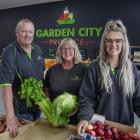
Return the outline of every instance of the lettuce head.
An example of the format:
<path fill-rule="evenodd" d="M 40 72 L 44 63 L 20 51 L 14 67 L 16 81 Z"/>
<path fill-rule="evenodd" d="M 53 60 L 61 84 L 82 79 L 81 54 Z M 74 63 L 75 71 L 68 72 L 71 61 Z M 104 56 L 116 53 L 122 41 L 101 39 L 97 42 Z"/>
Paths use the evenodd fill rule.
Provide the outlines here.
<path fill-rule="evenodd" d="M 55 120 L 54 124 L 60 125 L 62 126 L 68 123 L 69 121 L 69 115 L 73 113 L 78 107 L 78 105 L 77 96 L 71 94 L 66 92 L 64 92 L 64 93 L 55 98 L 52 103 L 53 108 L 54 120 Z"/>

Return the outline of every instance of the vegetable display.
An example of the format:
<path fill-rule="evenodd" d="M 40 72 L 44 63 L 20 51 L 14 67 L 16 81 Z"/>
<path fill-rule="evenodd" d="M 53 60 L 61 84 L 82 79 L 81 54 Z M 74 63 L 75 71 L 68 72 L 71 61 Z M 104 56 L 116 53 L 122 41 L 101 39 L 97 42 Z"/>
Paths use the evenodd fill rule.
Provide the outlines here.
<path fill-rule="evenodd" d="M 56 127 L 58 126 L 62 126 L 66 125 L 70 121 L 69 119 L 69 115 L 71 114 L 77 109 L 78 105 L 77 98 L 76 96 L 69 93 L 65 92 L 59 96 L 54 99 L 52 103 L 51 102 L 45 95 L 43 91 L 43 85 L 42 81 L 39 81 L 34 78 L 28 78 L 30 79 L 25 79 L 21 86 L 21 89 L 19 93 L 21 98 L 26 100 L 27 107 L 32 107 L 34 101 L 38 106 L 39 104 L 40 109 L 42 110 L 48 121 L 51 125 Z"/>
<path fill-rule="evenodd" d="M 88 126 L 86 128 L 85 134 L 89 135 L 90 136 L 95 139 L 106 140 L 140 140 L 140 139 L 136 134 L 130 133 L 125 133 L 122 131 L 121 131 L 114 127 L 112 127 L 108 125 L 104 124 L 100 121 L 96 121 L 95 123 L 88 124 Z"/>

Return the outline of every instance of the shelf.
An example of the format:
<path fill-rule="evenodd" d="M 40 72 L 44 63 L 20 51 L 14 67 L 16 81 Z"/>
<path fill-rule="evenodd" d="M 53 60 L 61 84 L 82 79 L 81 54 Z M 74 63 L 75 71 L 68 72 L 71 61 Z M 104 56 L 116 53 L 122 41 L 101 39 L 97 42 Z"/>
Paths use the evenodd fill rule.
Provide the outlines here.
<path fill-rule="evenodd" d="M 130 48 L 139 48 L 140 50 L 140 46 L 130 46 Z"/>
<path fill-rule="evenodd" d="M 139 63 L 137 62 L 132 62 L 138 66 L 140 66 L 140 61 Z"/>

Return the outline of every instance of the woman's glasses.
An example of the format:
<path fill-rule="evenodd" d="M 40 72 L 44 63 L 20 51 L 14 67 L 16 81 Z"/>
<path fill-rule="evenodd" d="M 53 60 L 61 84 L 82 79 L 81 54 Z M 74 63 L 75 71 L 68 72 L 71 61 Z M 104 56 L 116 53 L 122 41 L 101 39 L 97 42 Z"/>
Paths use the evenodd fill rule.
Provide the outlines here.
<path fill-rule="evenodd" d="M 67 48 L 63 47 L 62 50 L 63 51 L 70 51 L 75 50 L 71 47 L 65 47 Z"/>

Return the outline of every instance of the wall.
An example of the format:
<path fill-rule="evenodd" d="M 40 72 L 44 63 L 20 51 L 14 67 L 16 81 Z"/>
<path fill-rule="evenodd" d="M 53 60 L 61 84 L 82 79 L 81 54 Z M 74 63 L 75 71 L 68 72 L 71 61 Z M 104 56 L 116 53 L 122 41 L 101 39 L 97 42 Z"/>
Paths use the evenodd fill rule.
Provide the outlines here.
<path fill-rule="evenodd" d="M 19 8 L 15 8 L 6 10 L 1 10 L 0 13 L 0 52 L 1 54 L 3 48 L 13 41 L 15 38 L 14 30 L 17 22 L 22 18 L 29 18 L 35 23 L 36 29 L 48 30 L 52 29 L 56 30 L 73 29 L 75 30 L 75 34 L 68 37 L 73 37 L 77 42 L 84 58 L 88 58 L 89 57 L 93 59 L 97 55 L 99 48 L 99 44 L 102 31 L 106 22 L 111 19 L 121 19 L 127 27 L 128 31 L 128 36 L 130 40 L 130 44 L 133 46 L 137 46 L 140 45 L 139 35 L 140 23 L 140 11 L 139 4 L 140 6 L 140 1 L 124 1 L 120 2 L 119 0 L 115 1 L 108 0 L 104 1 L 96 0 L 82 0 L 84 1 L 76 0 L 68 0 L 64 1 L 58 2 L 36 5 L 34 6 L 28 6 Z M 36 33 L 35 38 L 35 42 L 40 45 L 46 57 L 54 57 L 55 51 L 58 45 L 60 40 L 69 35 L 65 35 L 65 31 L 63 31 L 63 34 L 58 37 L 55 35 L 52 37 L 47 36 L 43 37 L 38 37 Z M 73 18 L 75 19 L 75 23 L 70 25 L 59 25 L 57 22 L 59 16 L 63 14 L 64 9 L 67 5 L 69 11 L 73 13 Z M 98 36 L 96 31 L 91 32 L 90 28 L 101 28 L 100 33 Z M 78 32 L 83 27 L 83 34 L 80 36 Z M 87 32 L 84 31 L 87 29 Z"/>

